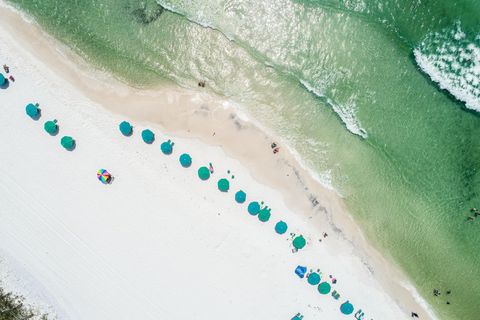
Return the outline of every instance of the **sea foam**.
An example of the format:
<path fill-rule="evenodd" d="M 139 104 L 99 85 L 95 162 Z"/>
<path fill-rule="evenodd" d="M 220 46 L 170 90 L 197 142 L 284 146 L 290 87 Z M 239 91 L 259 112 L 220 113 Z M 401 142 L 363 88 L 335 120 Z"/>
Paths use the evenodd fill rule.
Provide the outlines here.
<path fill-rule="evenodd" d="M 461 101 L 465 102 L 466 107 L 476 111 L 480 113 L 480 34 L 469 38 L 466 33 L 462 30 L 460 23 L 456 23 L 453 28 L 445 29 L 441 32 L 429 34 L 414 51 L 415 59 L 418 65 L 434 82 L 438 83 L 440 88 L 446 90 L 456 98 Z"/>
<path fill-rule="evenodd" d="M 332 109 L 339 117 L 344 124 L 348 131 L 365 139 L 369 136 L 366 130 L 362 128 L 359 120 L 356 115 L 356 108 L 354 102 L 352 102 L 342 105 L 336 103 L 319 90 L 314 87 L 304 80 L 300 80 L 300 82 L 307 90 L 315 95 L 324 101 L 328 105 L 332 108 Z"/>

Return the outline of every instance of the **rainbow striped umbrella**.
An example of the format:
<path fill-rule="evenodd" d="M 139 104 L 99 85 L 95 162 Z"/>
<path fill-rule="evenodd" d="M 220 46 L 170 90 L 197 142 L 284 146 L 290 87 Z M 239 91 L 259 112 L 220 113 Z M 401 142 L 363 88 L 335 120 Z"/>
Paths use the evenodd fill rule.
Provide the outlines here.
<path fill-rule="evenodd" d="M 97 177 L 103 184 L 107 184 L 111 182 L 112 177 L 110 173 L 107 170 L 103 169 L 99 169 L 97 172 Z"/>

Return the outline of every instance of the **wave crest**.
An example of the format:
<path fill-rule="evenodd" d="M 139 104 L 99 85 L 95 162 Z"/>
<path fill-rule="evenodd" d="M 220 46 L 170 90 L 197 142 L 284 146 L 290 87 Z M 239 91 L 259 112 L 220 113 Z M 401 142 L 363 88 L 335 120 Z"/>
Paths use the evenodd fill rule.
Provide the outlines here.
<path fill-rule="evenodd" d="M 457 22 L 453 28 L 445 29 L 441 32 L 429 34 L 426 38 L 414 51 L 415 59 L 418 65 L 434 82 L 438 83 L 440 88 L 446 90 L 459 100 L 464 102 L 467 108 L 480 112 L 480 34 L 469 38 L 466 33 L 462 30 L 460 23 Z"/>

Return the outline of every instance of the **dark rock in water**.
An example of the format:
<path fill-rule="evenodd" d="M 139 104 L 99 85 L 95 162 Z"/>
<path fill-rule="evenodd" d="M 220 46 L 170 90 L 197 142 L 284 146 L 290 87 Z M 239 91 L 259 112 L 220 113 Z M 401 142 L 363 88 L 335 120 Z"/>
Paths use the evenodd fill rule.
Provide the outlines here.
<path fill-rule="evenodd" d="M 128 7 L 137 22 L 142 24 L 147 25 L 155 21 L 160 17 L 164 10 L 164 8 L 154 0 L 144 0 L 129 6 Z"/>

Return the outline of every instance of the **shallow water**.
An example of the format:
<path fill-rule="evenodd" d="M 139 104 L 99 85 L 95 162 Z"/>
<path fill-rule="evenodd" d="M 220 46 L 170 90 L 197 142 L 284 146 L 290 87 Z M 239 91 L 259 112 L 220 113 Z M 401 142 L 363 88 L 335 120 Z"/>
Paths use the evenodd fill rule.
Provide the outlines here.
<path fill-rule="evenodd" d="M 282 136 L 296 149 L 307 164 L 344 196 L 352 212 L 371 238 L 395 259 L 412 278 L 419 289 L 444 319 L 478 319 L 480 291 L 480 250 L 480 221 L 466 223 L 470 207 L 479 207 L 480 127 L 479 107 L 480 103 L 480 4 L 470 1 L 444 1 L 280 0 L 276 1 L 226 0 L 187 1 L 89 0 L 66 1 L 56 0 L 10 0 L 35 17 L 50 32 L 67 43 L 93 63 L 140 87 L 168 80 L 186 87 L 195 87 L 199 79 L 206 79 L 208 89 L 240 103 L 261 122 Z M 446 296 L 433 298 L 430 291 L 434 288 L 453 291 L 446 306 Z"/>

